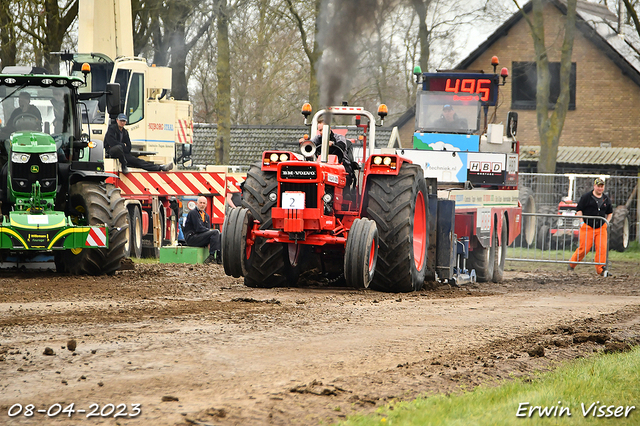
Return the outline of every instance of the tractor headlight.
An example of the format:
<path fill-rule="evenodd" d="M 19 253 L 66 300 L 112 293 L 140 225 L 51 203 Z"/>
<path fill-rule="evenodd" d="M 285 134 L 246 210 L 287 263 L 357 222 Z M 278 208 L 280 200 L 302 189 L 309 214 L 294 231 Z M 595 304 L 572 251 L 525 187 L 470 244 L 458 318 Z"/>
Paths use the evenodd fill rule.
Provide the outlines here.
<path fill-rule="evenodd" d="M 53 153 L 44 153 L 39 155 L 40 159 L 42 163 L 53 163 L 57 162 L 57 154 Z"/>
<path fill-rule="evenodd" d="M 22 153 L 12 153 L 12 157 L 11 158 L 13 163 L 26 163 L 28 162 L 30 158 L 30 154 Z"/>
<path fill-rule="evenodd" d="M 274 192 L 273 192 L 268 195 L 269 200 L 273 202 L 277 200 L 277 194 Z"/>
<path fill-rule="evenodd" d="M 332 199 L 332 195 L 328 193 L 326 193 L 322 196 L 322 200 L 326 203 L 330 203 Z"/>
<path fill-rule="evenodd" d="M 283 162 L 288 160 L 288 155 L 283 153 L 283 154 L 280 155 L 279 159 L 282 163 Z"/>
<path fill-rule="evenodd" d="M 392 158 L 390 157 L 385 157 L 383 161 L 383 163 L 385 166 L 389 166 L 391 164 Z"/>
<path fill-rule="evenodd" d="M 374 156 L 373 162 L 375 165 L 379 165 L 382 164 L 382 157 L 378 156 L 376 156 L 375 158 Z"/>
<path fill-rule="evenodd" d="M 279 157 L 277 153 L 272 153 L 270 156 L 271 163 L 272 162 L 277 162 Z"/>

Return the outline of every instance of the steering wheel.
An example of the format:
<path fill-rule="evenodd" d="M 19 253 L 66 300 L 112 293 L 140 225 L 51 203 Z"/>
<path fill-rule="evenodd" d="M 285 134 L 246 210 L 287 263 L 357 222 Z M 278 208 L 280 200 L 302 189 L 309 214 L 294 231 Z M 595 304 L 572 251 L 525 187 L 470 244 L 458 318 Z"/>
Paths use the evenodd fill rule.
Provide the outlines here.
<path fill-rule="evenodd" d="M 342 164 L 344 157 L 345 154 L 341 147 L 337 146 L 335 143 L 329 147 L 329 154 L 332 155 L 336 155 L 338 158 L 338 162 Z"/>
<path fill-rule="evenodd" d="M 33 114 L 24 112 L 19 114 L 15 117 L 13 121 L 13 125 L 16 130 L 27 130 L 40 131 L 41 129 L 40 119 Z"/>

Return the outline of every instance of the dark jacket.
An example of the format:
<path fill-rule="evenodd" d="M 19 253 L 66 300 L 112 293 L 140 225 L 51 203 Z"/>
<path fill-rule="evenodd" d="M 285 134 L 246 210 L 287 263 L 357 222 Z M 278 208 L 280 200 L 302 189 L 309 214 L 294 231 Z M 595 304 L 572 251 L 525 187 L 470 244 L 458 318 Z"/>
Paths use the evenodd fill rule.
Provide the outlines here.
<path fill-rule="evenodd" d="M 458 115 L 454 113 L 453 121 L 447 121 L 443 114 L 441 117 L 435 121 L 433 127 L 442 130 L 446 129 L 459 130 L 467 130 L 468 126 L 467 120 L 463 118 L 458 117 Z"/>
<path fill-rule="evenodd" d="M 344 164 L 347 171 L 357 170 L 358 166 L 355 162 L 351 142 L 346 139 L 343 135 L 335 133 L 331 130 L 330 135 L 330 141 L 333 141 L 334 145 L 339 148 L 341 152 L 337 154 L 339 162 Z M 310 140 L 319 148 L 322 144 L 322 135 L 318 134 Z M 331 149 L 330 147 L 330 153 L 334 154 Z"/>
<path fill-rule="evenodd" d="M 123 152 L 130 153 L 131 149 L 131 141 L 127 130 L 124 127 L 121 132 L 117 123 L 113 123 L 115 124 L 110 125 L 105 135 L 104 142 L 104 146 L 107 151 L 112 147 L 119 145 L 123 145 Z"/>
<path fill-rule="evenodd" d="M 581 211 L 584 216 L 599 216 L 605 218 L 609 214 L 613 213 L 613 208 L 609 198 L 604 192 L 601 199 L 602 203 L 599 207 L 598 203 L 598 199 L 593 195 L 593 191 L 590 191 L 582 195 L 576 207 L 576 211 Z M 593 219 L 584 219 L 586 224 L 594 228 L 598 228 L 605 222 L 600 220 L 591 218 Z"/>
<path fill-rule="evenodd" d="M 42 120 L 41 114 L 39 109 L 33 104 L 29 104 L 27 110 L 28 111 L 24 111 L 19 107 L 13 110 L 13 111 L 7 124 L 15 128 L 14 120 L 22 114 L 26 114 L 34 116 L 41 122 Z"/>
<path fill-rule="evenodd" d="M 186 239 L 192 234 L 197 234 L 209 231 L 211 228 L 209 215 L 205 212 L 205 219 L 203 223 L 200 213 L 197 208 L 191 209 L 187 215 L 183 229 L 183 233 Z"/>

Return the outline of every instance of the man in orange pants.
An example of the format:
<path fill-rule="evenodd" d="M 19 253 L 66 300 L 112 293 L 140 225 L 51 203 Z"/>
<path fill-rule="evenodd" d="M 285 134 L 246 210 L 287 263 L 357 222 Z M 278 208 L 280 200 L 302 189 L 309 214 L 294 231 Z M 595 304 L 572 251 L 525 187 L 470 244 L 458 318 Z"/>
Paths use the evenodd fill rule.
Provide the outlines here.
<path fill-rule="evenodd" d="M 594 261 L 598 263 L 606 261 L 608 237 L 607 234 L 607 224 L 602 220 L 594 218 L 586 218 L 579 231 L 579 246 L 573 254 L 570 260 L 569 270 L 573 270 L 579 261 L 580 262 L 591 249 L 594 244 L 596 249 Z M 576 216 L 599 216 L 610 221 L 613 213 L 613 208 L 610 199 L 604 192 L 605 183 L 604 179 L 596 178 L 594 182 L 594 189 L 584 194 L 580 199 L 577 205 L 577 211 Z M 596 268 L 597 274 L 605 276 L 608 274 L 604 265 L 597 264 Z"/>

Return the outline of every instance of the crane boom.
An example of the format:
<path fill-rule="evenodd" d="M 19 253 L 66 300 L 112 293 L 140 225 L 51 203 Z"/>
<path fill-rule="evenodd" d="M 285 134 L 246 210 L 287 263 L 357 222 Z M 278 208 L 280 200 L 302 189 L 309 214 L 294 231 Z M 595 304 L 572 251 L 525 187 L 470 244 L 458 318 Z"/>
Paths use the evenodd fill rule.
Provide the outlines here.
<path fill-rule="evenodd" d="M 80 0 L 79 15 L 79 31 L 78 52 L 99 52 L 113 59 L 124 56 L 129 57 L 134 57 L 133 40 L 132 13 L 130 0 Z M 106 18 L 113 15 L 113 21 Z"/>

